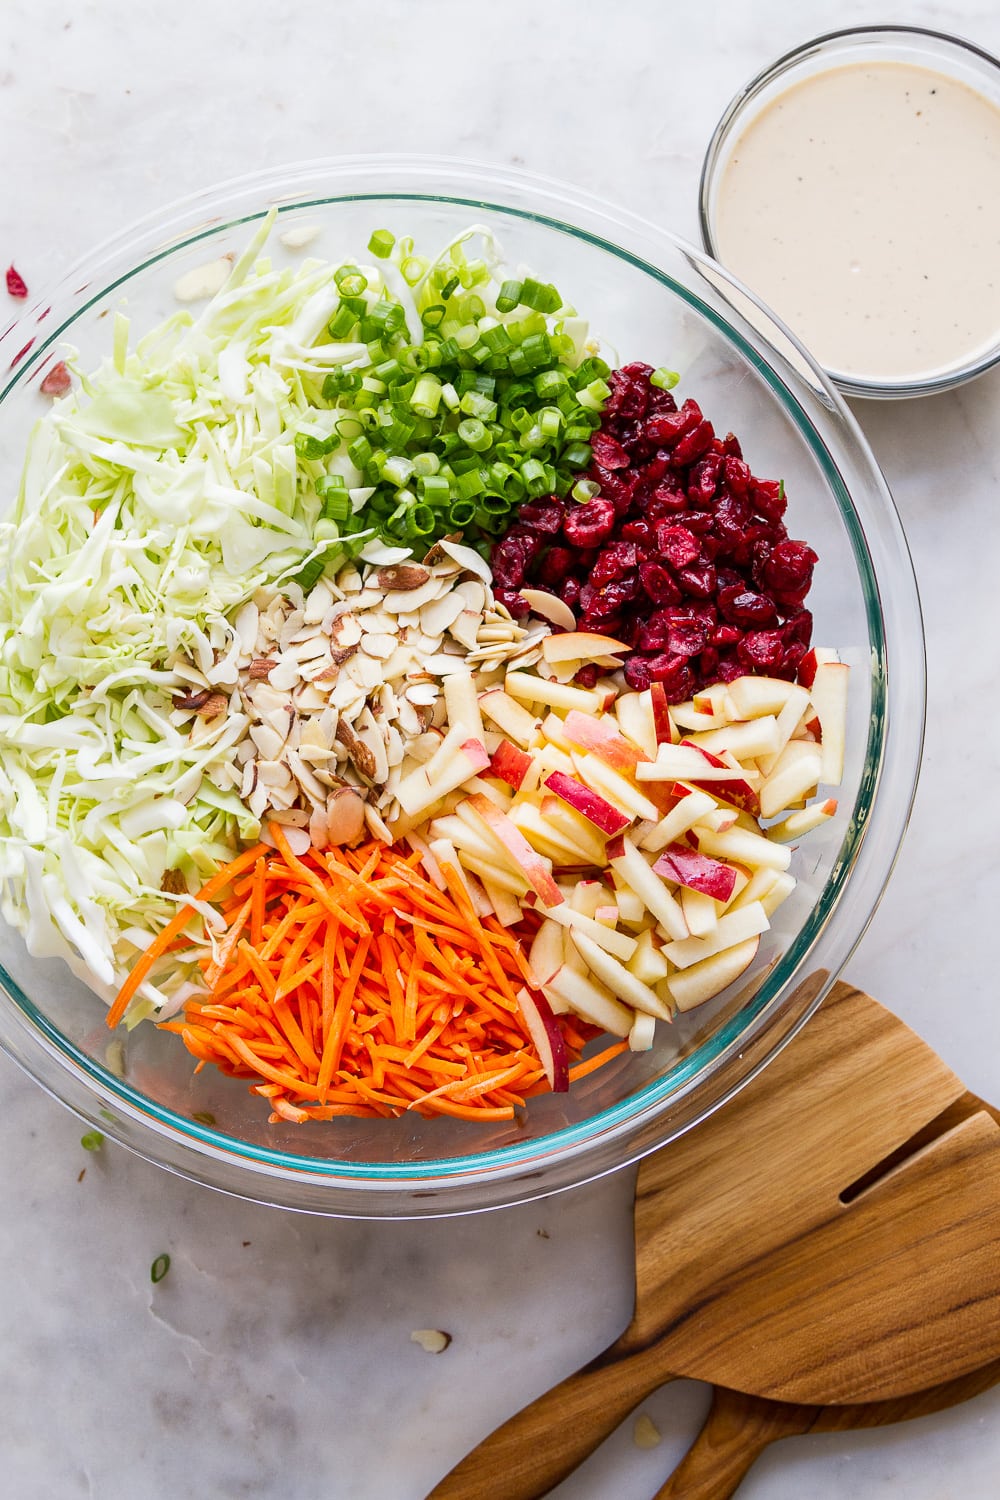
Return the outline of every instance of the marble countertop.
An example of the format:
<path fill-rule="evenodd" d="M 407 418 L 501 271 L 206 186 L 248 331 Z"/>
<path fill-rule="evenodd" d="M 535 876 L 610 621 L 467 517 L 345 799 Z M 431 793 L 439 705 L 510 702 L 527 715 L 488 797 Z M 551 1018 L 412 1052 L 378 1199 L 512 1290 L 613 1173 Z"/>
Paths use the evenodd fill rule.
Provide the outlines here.
<path fill-rule="evenodd" d="M 631 1298 L 630 1174 L 495 1216 L 400 1224 L 325 1221 L 242 1204 L 172 1177 L 111 1145 L 85 1154 L 79 1122 L 0 1056 L 3 1117 L 0 1159 L 0 1359 L 5 1403 L 0 1450 L 6 1495 L 161 1500 L 178 1495 L 294 1500 L 321 1492 L 341 1500 L 414 1500 L 502 1415 L 603 1348 L 627 1321 Z M 145 7 L 123 0 L 5 0 L 0 44 L 0 258 L 40 285 L 93 242 L 177 195 L 254 167 L 336 152 L 419 150 L 511 163 L 576 182 L 695 239 L 700 160 L 714 122 L 737 87 L 779 52 L 824 29 L 894 19 L 953 31 L 1000 52 L 1000 13 L 993 4 L 835 0 L 684 3 L 508 0 L 489 20 L 462 0 L 371 0 L 306 8 L 278 0 Z M 1000 730 L 995 618 L 1000 371 L 962 390 L 924 403 L 858 407 L 858 414 L 897 499 L 920 578 L 928 635 L 929 715 L 925 764 L 910 832 L 891 886 L 847 973 L 913 1025 L 977 1092 L 1000 1102 L 1000 1027 L 995 960 L 1000 802 L 989 790 L 989 744 Z M 899 1429 L 788 1441 L 762 1458 L 741 1492 L 749 1500 L 995 1499 L 1000 1468 L 1000 1389 L 967 1406 Z M 651 1452 L 636 1448 L 629 1425 L 558 1494 L 566 1500 L 646 1500 L 683 1451 L 708 1403 L 706 1388 L 685 1381 L 646 1403 L 663 1439 Z M 409 1340 L 413 1328 L 449 1330 L 451 1347 L 434 1357 Z M 153 1288 L 148 1266 L 160 1251 L 172 1255 L 169 1277 Z"/>

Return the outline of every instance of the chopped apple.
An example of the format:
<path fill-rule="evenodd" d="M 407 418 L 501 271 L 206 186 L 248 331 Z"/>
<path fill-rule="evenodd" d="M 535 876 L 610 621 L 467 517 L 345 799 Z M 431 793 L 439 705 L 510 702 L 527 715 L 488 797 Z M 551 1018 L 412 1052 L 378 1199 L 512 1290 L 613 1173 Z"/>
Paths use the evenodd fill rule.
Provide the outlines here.
<path fill-rule="evenodd" d="M 720 916 L 711 932 L 703 937 L 691 937 L 667 944 L 663 952 L 668 960 L 679 969 L 685 969 L 702 960 L 766 931 L 769 925 L 768 916 L 759 902 L 731 910 Z"/>
<path fill-rule="evenodd" d="M 573 761 L 578 775 L 602 797 L 627 814 L 629 823 L 638 818 L 658 821 L 659 810 L 646 794 L 628 777 L 615 770 L 597 755 L 590 752 L 573 752 Z"/>
<path fill-rule="evenodd" d="M 816 802 L 799 811 L 792 812 L 784 819 L 768 828 L 768 838 L 782 844 L 789 843 L 794 841 L 829 819 L 836 813 L 838 804 L 836 799 L 827 799 L 820 802 Z"/>
<path fill-rule="evenodd" d="M 803 656 L 798 669 L 798 679 L 801 685 L 807 689 L 812 687 L 817 667 L 822 664 L 840 662 L 837 652 L 828 648 L 818 647 L 813 647 Z"/>
<path fill-rule="evenodd" d="M 774 753 L 757 757 L 757 763 L 762 774 L 766 777 L 773 770 L 778 758 L 785 746 L 791 739 L 802 737 L 802 721 L 805 714 L 810 711 L 810 698 L 805 689 L 798 684 L 790 684 L 791 690 L 787 701 L 777 715 L 777 736 L 778 744 Z"/>
<path fill-rule="evenodd" d="M 493 880 L 479 875 L 485 893 L 499 922 L 505 928 L 517 925 L 523 918 L 520 902 L 516 896 Z"/>
<path fill-rule="evenodd" d="M 692 937 L 704 937 L 711 933 L 716 925 L 720 914 L 718 904 L 710 897 L 688 887 L 680 887 L 678 894 L 684 917 Z"/>
<path fill-rule="evenodd" d="M 817 665 L 810 692 L 813 705 L 820 722 L 822 763 L 820 781 L 827 785 L 839 785 L 843 775 L 848 695 L 849 666 L 832 660 Z"/>
<path fill-rule="evenodd" d="M 520 800 L 511 808 L 510 815 L 512 821 L 538 853 L 551 861 L 554 866 L 564 869 L 595 863 L 583 855 L 577 845 L 564 835 L 544 817 L 539 805 L 533 801 Z"/>
<path fill-rule="evenodd" d="M 680 737 L 677 726 L 673 720 L 664 685 L 660 682 L 653 682 L 649 689 L 650 700 L 657 744 L 676 743 Z"/>
<path fill-rule="evenodd" d="M 565 774 L 572 775 L 574 770 L 571 748 L 568 743 L 565 750 L 553 743 L 546 743 L 533 753 L 538 763 L 540 780 L 543 775 L 552 771 L 561 771 Z"/>
<path fill-rule="evenodd" d="M 599 925 L 611 928 L 617 928 L 619 917 L 619 910 L 617 905 L 605 905 L 597 906 L 593 914 L 593 918 Z"/>
<path fill-rule="evenodd" d="M 569 904 L 564 902 L 561 906 L 549 910 L 548 917 L 562 927 L 576 933 L 580 933 L 609 953 L 627 963 L 636 950 L 637 940 L 629 935 L 604 926 L 591 917 L 573 909 Z"/>
<path fill-rule="evenodd" d="M 602 868 L 606 866 L 605 836 L 595 829 L 594 825 L 560 799 L 550 794 L 542 795 L 540 810 L 542 818 L 554 836 L 563 839 L 574 851 L 577 857 L 575 862 Z"/>
<path fill-rule="evenodd" d="M 787 869 L 791 861 L 790 851 L 770 838 L 748 830 L 737 825 L 723 832 L 715 833 L 699 830 L 697 834 L 698 846 L 701 852 L 756 869 L 761 865 L 781 871 Z"/>
<path fill-rule="evenodd" d="M 629 651 L 628 645 L 612 637 L 590 632 L 571 630 L 565 633 L 547 636 L 542 643 L 542 653 L 544 660 L 550 663 L 573 661 L 589 662 L 601 657 L 617 657 Z"/>
<path fill-rule="evenodd" d="M 513 801 L 513 794 L 506 784 L 498 785 L 494 780 L 484 780 L 482 776 L 476 775 L 466 780 L 462 785 L 462 790 L 468 794 L 477 793 L 485 796 L 502 811 L 508 811 Z"/>
<path fill-rule="evenodd" d="M 563 735 L 574 745 L 581 749 L 592 753 L 606 765 L 617 772 L 632 776 L 638 763 L 646 758 L 643 752 L 631 743 L 613 727 L 609 717 L 596 717 L 571 708 L 562 726 Z"/>
<path fill-rule="evenodd" d="M 801 799 L 812 795 L 819 781 L 822 767 L 822 757 L 820 747 L 808 741 L 791 740 L 785 747 L 772 770 L 759 787 L 760 815 L 765 818 L 771 818 Z"/>
<path fill-rule="evenodd" d="M 644 850 L 655 852 L 674 842 L 706 816 L 716 810 L 717 804 L 710 794 L 700 789 L 675 784 L 673 793 L 679 797 L 675 806 L 649 831 L 637 837 L 637 841 Z"/>
<path fill-rule="evenodd" d="M 636 951 L 627 963 L 628 970 L 638 979 L 651 986 L 666 978 L 670 971 L 670 966 L 661 949 L 655 945 L 652 929 L 645 929 L 637 938 Z"/>
<path fill-rule="evenodd" d="M 491 909 L 481 885 L 463 866 L 459 854 L 447 839 L 434 839 L 428 846 L 442 873 L 446 868 L 453 871 L 466 890 L 476 915 L 481 917 L 488 914 Z"/>
<path fill-rule="evenodd" d="M 443 692 L 447 714 L 447 721 L 450 729 L 460 728 L 467 740 L 483 741 L 485 732 L 474 677 L 467 666 L 464 670 L 450 673 L 443 678 Z"/>
<path fill-rule="evenodd" d="M 566 737 L 564 720 L 555 712 L 549 712 L 542 723 L 541 728 L 545 739 L 548 744 L 568 754 L 573 748 L 571 741 Z"/>
<path fill-rule="evenodd" d="M 555 771 L 545 778 L 544 785 L 553 793 L 605 834 L 612 835 L 620 832 L 632 822 L 631 817 L 614 806 L 574 777 Z"/>
<path fill-rule="evenodd" d="M 538 1053 L 552 1092 L 565 1092 L 569 1089 L 568 1058 L 565 1040 L 549 1004 L 544 995 L 522 987 L 517 993 L 517 1001 L 526 1026 Z"/>
<path fill-rule="evenodd" d="M 725 751 L 742 761 L 775 752 L 779 744 L 779 732 L 775 714 L 766 714 L 753 719 L 729 724 L 724 727 L 689 735 L 684 742 L 697 744 L 701 748 L 715 754 Z"/>
<path fill-rule="evenodd" d="M 594 691 L 552 681 L 530 673 L 513 670 L 507 672 L 504 685 L 506 692 L 520 701 L 527 703 L 539 703 L 550 707 L 592 715 L 603 706 L 603 696 Z"/>
<path fill-rule="evenodd" d="M 467 802 L 488 827 L 546 906 L 558 906 L 564 899 L 553 878 L 550 864 L 531 847 L 524 835 L 507 814 L 501 812 L 485 797 L 475 793 Z"/>
<path fill-rule="evenodd" d="M 539 985 L 546 985 L 557 972 L 563 963 L 564 949 L 564 941 L 563 928 L 547 917 L 542 923 L 531 944 L 528 955 L 529 966 Z"/>
<path fill-rule="evenodd" d="M 757 793 L 744 776 L 737 779 L 726 778 L 722 780 L 709 782 L 707 790 L 756 816 L 758 809 L 758 800 Z M 732 757 L 727 761 L 725 752 L 717 754 L 704 746 L 698 745 L 699 751 L 715 770 L 733 770 L 736 764 Z M 697 786 L 708 779 L 703 771 L 699 776 L 687 778 Z"/>
<path fill-rule="evenodd" d="M 482 830 L 457 814 L 438 816 L 430 822 L 428 830 L 432 838 L 449 840 L 456 849 L 471 853 L 485 860 L 495 859 L 496 853 L 495 844 Z"/>
<path fill-rule="evenodd" d="M 737 825 L 740 815 L 740 810 L 733 806 L 717 805 L 699 817 L 692 826 L 697 830 L 704 829 L 714 832 L 723 832 Z M 753 831 L 757 831 L 755 825 Z"/>
<path fill-rule="evenodd" d="M 767 715 L 777 716 L 791 697 L 795 697 L 795 684 L 786 680 L 760 675 L 747 675 L 728 683 L 727 696 L 732 708 L 731 720 L 748 720 Z"/>
<path fill-rule="evenodd" d="M 668 846 L 653 865 L 653 872 L 679 885 L 688 887 L 722 903 L 728 902 L 733 894 L 736 882 L 736 870 L 726 863 L 708 856 L 686 845 L 674 843 Z"/>
<path fill-rule="evenodd" d="M 658 744 L 652 710 L 651 698 L 648 692 L 627 692 L 620 695 L 615 704 L 615 712 L 621 733 L 635 745 L 651 760 L 655 758 Z"/>
<path fill-rule="evenodd" d="M 623 964 L 583 933 L 573 929 L 573 940 L 594 975 L 608 987 L 616 998 L 635 1009 L 668 1021 L 672 1018 L 669 1008 L 663 1004 L 653 990 L 632 974 Z"/>
<path fill-rule="evenodd" d="M 633 1011 L 619 1002 L 605 985 L 589 978 L 575 973 L 565 965 L 552 979 L 548 988 L 552 990 L 578 1015 L 609 1033 L 623 1038 L 628 1036 L 634 1019 Z"/>
<path fill-rule="evenodd" d="M 534 900 L 534 893 L 530 891 L 527 879 L 515 870 L 512 863 L 501 866 L 494 853 L 488 860 L 465 850 L 460 850 L 459 857 L 463 868 L 483 881 L 488 880 L 508 891 L 520 900 L 525 900 L 530 894 Z"/>
<path fill-rule="evenodd" d="M 396 796 L 404 812 L 412 818 L 428 809 L 446 793 L 458 789 L 466 780 L 489 767 L 489 757 L 483 744 L 477 740 L 453 739 L 451 730 L 429 761 L 417 767 L 401 780 L 396 789 Z"/>
<path fill-rule="evenodd" d="M 537 736 L 541 722 L 520 703 L 499 687 L 486 689 L 479 697 L 480 711 L 505 734 L 523 748 L 529 747 Z"/>
<path fill-rule="evenodd" d="M 783 901 L 789 897 L 795 888 L 796 880 L 787 872 L 779 872 L 769 889 L 761 896 L 760 901 L 769 918 Z"/>
<path fill-rule="evenodd" d="M 755 936 L 704 959 L 682 972 L 672 974 L 665 982 L 678 1009 L 687 1011 L 719 994 L 738 978 L 753 961 L 759 946 L 759 937 Z"/>
<path fill-rule="evenodd" d="M 568 904 L 574 910 L 586 916 L 596 919 L 596 913 L 607 893 L 607 889 L 602 881 L 597 879 L 587 879 L 576 882 L 567 897 Z M 566 887 L 561 884 L 560 888 L 566 893 Z"/>
<path fill-rule="evenodd" d="M 623 879 L 618 872 L 613 872 L 616 886 L 616 902 L 619 913 L 619 921 L 628 925 L 640 926 L 646 919 L 646 909 L 640 897 L 626 885 Z"/>
<path fill-rule="evenodd" d="M 733 908 L 759 901 L 766 906 L 767 895 L 776 883 L 785 879 L 791 880 L 794 888 L 794 879 L 783 872 L 770 868 L 761 866 L 752 872 L 749 879 L 736 896 L 732 904 Z"/>
<path fill-rule="evenodd" d="M 664 744 L 660 746 L 655 761 L 651 763 L 640 763 L 635 770 L 636 779 L 641 782 L 681 780 L 740 783 L 744 778 L 744 772 L 737 766 L 728 765 L 718 756 L 710 757 L 701 747 L 689 741 L 676 744 Z"/>
<path fill-rule="evenodd" d="M 649 1014 L 640 1012 L 636 1014 L 628 1035 L 629 1050 L 636 1053 L 650 1050 L 654 1044 L 655 1036 L 655 1017 Z"/>
<path fill-rule="evenodd" d="M 680 906 L 659 877 L 655 875 L 640 850 L 624 835 L 618 835 L 608 846 L 608 855 L 612 865 L 621 875 L 625 883 L 633 890 L 656 920 L 661 923 L 672 939 L 679 940 L 687 936 L 687 927 Z"/>
<path fill-rule="evenodd" d="M 533 769 L 535 763 L 532 756 L 508 740 L 503 740 L 491 758 L 490 767 L 491 773 L 516 791 L 522 788 Z M 537 773 L 533 783 L 537 785 Z"/>

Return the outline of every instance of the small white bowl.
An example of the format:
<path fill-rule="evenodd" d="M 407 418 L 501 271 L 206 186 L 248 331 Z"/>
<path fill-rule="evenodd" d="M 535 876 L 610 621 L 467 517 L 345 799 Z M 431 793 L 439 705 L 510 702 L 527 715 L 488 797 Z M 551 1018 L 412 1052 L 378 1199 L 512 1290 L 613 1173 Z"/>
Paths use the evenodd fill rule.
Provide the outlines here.
<path fill-rule="evenodd" d="M 750 82 L 732 100 L 715 129 L 706 154 L 700 183 L 700 213 L 702 236 L 708 252 L 739 277 L 742 269 L 718 242 L 720 189 L 732 156 L 752 126 L 775 101 L 794 86 L 848 64 L 902 63 L 918 66 L 962 84 L 1000 110 L 1000 62 L 968 41 L 924 29 L 904 26 L 870 27 L 844 30 L 821 36 L 782 56 Z M 1000 363 L 1000 325 L 967 351 L 943 363 L 889 375 L 865 368 L 836 368 L 806 335 L 812 355 L 842 391 L 851 396 L 888 399 L 931 394 L 955 387 Z M 765 286 L 754 286 L 754 291 L 782 317 L 779 297 Z M 872 155 L 879 151 L 880 140 L 872 138 Z M 962 204 L 951 202 L 956 214 L 960 214 Z M 938 205 L 928 201 L 928 213 L 933 213 Z M 794 318 L 788 319 L 795 334 Z M 920 317 L 918 305 L 912 311 Z"/>

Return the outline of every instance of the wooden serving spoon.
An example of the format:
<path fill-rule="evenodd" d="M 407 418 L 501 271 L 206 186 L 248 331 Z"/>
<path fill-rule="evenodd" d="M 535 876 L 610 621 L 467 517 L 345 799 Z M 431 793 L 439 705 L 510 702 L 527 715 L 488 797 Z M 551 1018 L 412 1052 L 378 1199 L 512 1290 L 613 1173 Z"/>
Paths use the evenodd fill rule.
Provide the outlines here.
<path fill-rule="evenodd" d="M 928 1415 L 974 1398 L 1000 1381 L 1000 1360 L 996 1360 L 966 1375 L 896 1399 L 835 1406 L 822 1406 L 774 1401 L 716 1386 L 709 1413 L 691 1448 L 655 1496 L 653 1500 L 730 1500 L 760 1454 L 771 1444 L 783 1438 L 814 1432 L 844 1431 L 888 1425 Z M 940 1124 L 956 1123 L 982 1110 L 1000 1124 L 1000 1110 L 970 1092 L 966 1092 L 943 1116 Z"/>
<path fill-rule="evenodd" d="M 657 1493 L 653 1500 L 731 1500 L 757 1458 L 771 1444 L 783 1438 L 810 1433 L 835 1432 L 878 1427 L 926 1416 L 969 1400 L 1000 1382 L 1000 1360 L 922 1392 L 890 1400 L 838 1406 L 820 1406 L 769 1401 L 716 1386 L 709 1414 L 691 1449 Z"/>
<path fill-rule="evenodd" d="M 929 1047 L 874 1000 L 845 984 L 837 984 L 817 1014 L 766 1069 L 705 1124 L 645 1159 L 638 1168 L 635 1203 L 636 1299 L 632 1322 L 608 1350 L 509 1419 L 458 1464 L 433 1490 L 427 1500 L 474 1500 L 499 1492 L 508 1500 L 537 1500 L 573 1471 L 649 1393 L 672 1377 L 688 1376 L 783 1401 L 823 1405 L 892 1399 L 966 1374 L 1000 1355 L 1000 1129 L 985 1110 L 963 1113 L 964 1086 Z"/>

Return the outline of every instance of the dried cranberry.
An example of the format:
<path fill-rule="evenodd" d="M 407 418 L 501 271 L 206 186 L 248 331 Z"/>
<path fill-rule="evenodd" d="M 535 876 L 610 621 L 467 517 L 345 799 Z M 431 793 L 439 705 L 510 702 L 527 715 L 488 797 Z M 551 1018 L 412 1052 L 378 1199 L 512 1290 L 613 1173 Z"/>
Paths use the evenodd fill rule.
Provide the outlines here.
<path fill-rule="evenodd" d="M 628 542 L 614 542 L 600 552 L 590 574 L 590 581 L 598 586 L 626 576 L 638 566 L 639 559 L 635 545 Z"/>
<path fill-rule="evenodd" d="M 749 466 L 738 457 L 731 454 L 724 459 L 723 472 L 723 479 L 725 486 L 729 493 L 740 499 L 745 499 L 749 494 L 752 477 Z"/>
<path fill-rule="evenodd" d="M 553 497 L 525 503 L 520 506 L 517 512 L 517 526 L 526 528 L 530 531 L 546 534 L 555 534 L 561 529 L 565 513 L 565 507 L 562 501 Z"/>
<path fill-rule="evenodd" d="M 707 643 L 705 627 L 697 621 L 687 620 L 673 625 L 668 632 L 666 644 L 668 651 L 679 656 L 689 657 L 697 655 L 702 652 Z"/>
<path fill-rule="evenodd" d="M 786 620 L 783 629 L 785 643 L 795 642 L 800 643 L 807 647 L 811 641 L 813 624 L 813 617 L 810 611 L 806 609 L 802 609 Z"/>
<path fill-rule="evenodd" d="M 675 568 L 682 568 L 696 560 L 700 552 L 700 542 L 689 529 L 682 525 L 662 522 L 656 525 L 656 538 L 659 549 L 664 558 Z"/>
<path fill-rule="evenodd" d="M 676 469 L 690 464 L 703 455 L 709 449 L 714 437 L 714 430 L 710 422 L 705 420 L 682 438 L 673 449 L 671 455 L 671 465 Z"/>
<path fill-rule="evenodd" d="M 638 654 L 633 654 L 626 661 L 624 671 L 626 681 L 630 687 L 637 691 L 643 691 L 649 687 L 652 679 L 649 667 L 649 658 Z"/>
<path fill-rule="evenodd" d="M 541 549 L 542 543 L 540 538 L 532 536 L 521 536 L 509 534 L 492 549 L 490 564 L 494 578 L 500 586 L 517 589 L 524 583 L 528 567 Z"/>
<path fill-rule="evenodd" d="M 607 470 L 618 470 L 629 467 L 629 459 L 628 455 L 615 438 L 604 432 L 598 431 L 591 436 L 591 446 L 594 459 Z"/>
<path fill-rule="evenodd" d="M 599 668 L 592 664 L 585 664 L 576 673 L 573 680 L 576 684 L 587 689 L 592 689 L 595 685 L 599 676 Z"/>
<path fill-rule="evenodd" d="M 521 619 L 530 613 L 529 605 L 517 589 L 497 586 L 495 590 L 495 599 L 505 607 L 514 619 Z"/>
<path fill-rule="evenodd" d="M 563 523 L 563 534 L 572 545 L 583 547 L 597 546 L 609 539 L 613 532 L 615 519 L 615 506 L 603 496 L 598 496 L 587 503 L 568 512 Z"/>
<path fill-rule="evenodd" d="M 796 590 L 811 583 L 814 565 L 818 561 L 817 554 L 803 542 L 791 540 L 782 540 L 772 549 L 761 570 L 763 583 L 773 589 Z"/>
<path fill-rule="evenodd" d="M 725 647 L 737 644 L 742 637 L 743 632 L 738 626 L 730 624 L 724 624 L 715 627 L 709 638 L 710 644 L 715 647 Z"/>
<path fill-rule="evenodd" d="M 708 599 L 714 595 L 716 587 L 716 570 L 711 562 L 700 562 L 676 570 L 677 583 L 685 594 L 695 598 Z"/>
<path fill-rule="evenodd" d="M 693 400 L 686 400 L 678 412 L 664 414 L 658 413 L 647 420 L 644 434 L 648 441 L 671 448 L 687 435 L 703 424 L 702 412 Z"/>
<path fill-rule="evenodd" d="M 576 555 L 571 549 L 560 546 L 553 546 L 546 551 L 538 566 L 537 575 L 539 583 L 553 588 L 569 576 L 576 564 Z"/>
<path fill-rule="evenodd" d="M 639 574 L 641 585 L 649 599 L 656 604 L 670 604 L 678 602 L 682 596 L 676 580 L 668 568 L 663 564 L 656 562 L 645 562 L 640 565 Z"/>
<path fill-rule="evenodd" d="M 768 520 L 777 521 L 783 517 L 787 504 L 783 483 L 771 481 L 753 481 L 752 490 L 754 504 L 759 514 Z"/>
<path fill-rule="evenodd" d="M 750 671 L 767 673 L 780 666 L 784 656 L 784 644 L 781 630 L 758 630 L 748 632 L 736 648 L 739 661 Z"/>
<path fill-rule="evenodd" d="M 743 455 L 741 445 L 738 438 L 730 431 L 722 441 L 722 446 L 725 453 L 738 459 L 742 459 Z"/>
<path fill-rule="evenodd" d="M 723 466 L 723 458 L 719 455 L 712 452 L 693 466 L 688 477 L 687 493 L 691 502 L 701 508 L 710 506 L 716 494 L 719 479 Z"/>
<path fill-rule="evenodd" d="M 17 299 L 25 299 L 28 295 L 28 288 L 23 278 L 12 264 L 6 269 L 6 288 L 9 295 Z"/>
<path fill-rule="evenodd" d="M 752 591 L 743 584 L 721 589 L 718 594 L 718 607 L 723 619 L 735 625 L 752 626 L 767 626 L 777 621 L 777 611 L 772 600 L 768 595 Z"/>
<path fill-rule="evenodd" d="M 690 697 L 695 689 L 695 679 L 686 656 L 673 654 L 669 650 L 646 659 L 651 679 L 663 683 L 668 702 L 681 702 Z"/>
<path fill-rule="evenodd" d="M 652 544 L 655 539 L 655 533 L 653 525 L 647 519 L 637 519 L 624 523 L 619 532 L 623 540 L 644 544 Z"/>
<path fill-rule="evenodd" d="M 651 520 L 655 521 L 674 516 L 678 513 L 688 511 L 688 502 L 686 492 L 675 482 L 658 484 L 642 505 L 645 515 Z"/>
<path fill-rule="evenodd" d="M 567 577 L 560 585 L 558 589 L 558 595 L 566 605 L 573 609 L 578 603 L 581 591 L 581 585 L 576 577 Z"/>

